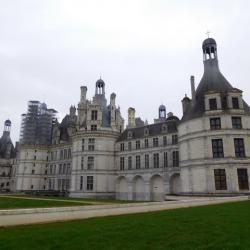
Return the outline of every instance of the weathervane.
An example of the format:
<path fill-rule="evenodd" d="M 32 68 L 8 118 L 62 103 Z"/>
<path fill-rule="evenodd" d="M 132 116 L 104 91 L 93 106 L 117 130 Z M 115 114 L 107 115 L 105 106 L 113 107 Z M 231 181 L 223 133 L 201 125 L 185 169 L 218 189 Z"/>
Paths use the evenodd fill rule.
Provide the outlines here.
<path fill-rule="evenodd" d="M 210 31 L 207 31 L 206 34 L 208 37 L 209 39 Z"/>

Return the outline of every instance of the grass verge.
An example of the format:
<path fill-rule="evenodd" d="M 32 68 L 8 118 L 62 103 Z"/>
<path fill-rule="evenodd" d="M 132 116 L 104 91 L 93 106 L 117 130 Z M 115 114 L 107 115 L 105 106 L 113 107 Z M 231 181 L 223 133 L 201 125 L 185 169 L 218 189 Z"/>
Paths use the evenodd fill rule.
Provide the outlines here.
<path fill-rule="evenodd" d="M 250 201 L 239 202 L 205 206 L 200 207 L 186 208 L 157 212 L 115 216 L 74 221 L 53 223 L 40 225 L 16 226 L 17 227 L 0 228 L 0 234 L 1 250 L 8 249 L 34 249 L 38 250 L 49 249 L 144 249 L 228 249 L 250 249 Z"/>

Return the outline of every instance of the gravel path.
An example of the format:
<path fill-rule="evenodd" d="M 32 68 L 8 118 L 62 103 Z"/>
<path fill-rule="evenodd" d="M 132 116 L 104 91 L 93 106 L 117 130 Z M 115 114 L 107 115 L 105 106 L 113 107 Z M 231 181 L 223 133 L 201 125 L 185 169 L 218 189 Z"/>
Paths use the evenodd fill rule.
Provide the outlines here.
<path fill-rule="evenodd" d="M 159 202 L 132 203 L 122 204 L 96 205 L 83 206 L 65 207 L 43 208 L 0 210 L 0 226 L 6 226 L 28 224 L 42 223 L 46 223 L 58 221 L 62 221 L 106 216 L 136 213 L 148 212 L 180 208 L 198 206 L 213 204 L 217 204 L 229 202 L 245 201 L 248 200 L 248 196 L 238 196 L 236 197 L 179 197 L 179 200 Z"/>

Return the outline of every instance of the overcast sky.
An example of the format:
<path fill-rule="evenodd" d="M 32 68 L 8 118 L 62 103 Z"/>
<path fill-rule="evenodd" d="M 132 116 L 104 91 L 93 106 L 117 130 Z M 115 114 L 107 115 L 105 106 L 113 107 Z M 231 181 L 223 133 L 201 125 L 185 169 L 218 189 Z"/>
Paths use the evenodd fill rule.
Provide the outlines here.
<path fill-rule="evenodd" d="M 32 100 L 38 100 L 46 103 L 48 107 L 56 109 L 59 113 L 60 120 L 67 113 L 70 105 L 78 105 L 80 94 L 80 86 L 85 84 L 88 88 L 87 98 L 91 98 L 94 94 L 95 84 L 100 75 L 106 84 L 106 94 L 108 99 L 112 92 L 117 93 L 117 105 L 120 105 L 123 117 L 127 120 L 127 109 L 131 106 L 136 109 L 136 115 L 151 122 L 158 116 L 158 108 L 161 103 L 167 106 L 167 112 L 172 112 L 181 118 L 182 112 L 181 100 L 186 92 L 190 97 L 190 75 L 195 75 L 197 87 L 203 73 L 203 68 L 201 44 L 206 37 L 207 30 L 211 31 L 211 36 L 217 40 L 220 70 L 233 86 L 243 90 L 244 99 L 250 104 L 250 86 L 249 82 L 250 58 L 250 1 L 231 0 L 202 1 L 132 0 L 20 0 L 0 0 L 0 129 L 7 118 L 12 120 L 12 140 L 17 141 L 19 137 L 21 114 L 27 111 L 27 101 Z"/>

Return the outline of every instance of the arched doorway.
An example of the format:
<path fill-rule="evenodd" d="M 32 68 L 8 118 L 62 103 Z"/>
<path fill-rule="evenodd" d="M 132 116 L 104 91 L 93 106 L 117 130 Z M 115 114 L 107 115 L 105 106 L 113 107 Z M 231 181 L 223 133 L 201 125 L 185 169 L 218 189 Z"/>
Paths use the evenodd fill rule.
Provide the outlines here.
<path fill-rule="evenodd" d="M 145 200 L 145 186 L 143 178 L 140 176 L 136 176 L 133 180 L 133 200 L 141 201 Z"/>
<path fill-rule="evenodd" d="M 123 176 L 121 177 L 119 177 L 117 181 L 116 190 L 116 198 L 120 200 L 128 200 L 128 183 L 125 177 Z"/>
<path fill-rule="evenodd" d="M 170 179 L 170 194 L 179 194 L 181 190 L 181 185 L 180 174 L 173 174 Z"/>
<path fill-rule="evenodd" d="M 150 183 L 151 189 L 151 200 L 154 201 L 161 201 L 165 200 L 164 185 L 163 178 L 159 175 L 154 175 L 151 179 Z"/>

